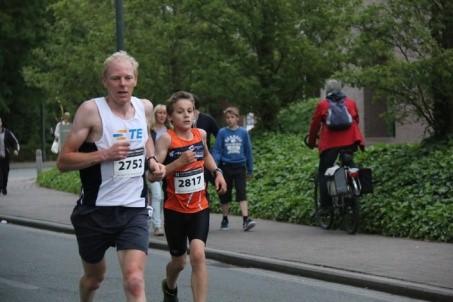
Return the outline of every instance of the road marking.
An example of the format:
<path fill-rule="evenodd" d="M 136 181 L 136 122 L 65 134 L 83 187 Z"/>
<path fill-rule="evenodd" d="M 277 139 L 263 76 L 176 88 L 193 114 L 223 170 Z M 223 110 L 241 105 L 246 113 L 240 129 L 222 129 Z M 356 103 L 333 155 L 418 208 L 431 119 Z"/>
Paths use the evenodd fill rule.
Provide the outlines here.
<path fill-rule="evenodd" d="M 38 287 L 33 285 L 20 282 L 12 280 L 7 279 L 0 277 L 0 283 L 1 283 L 5 284 L 11 287 L 28 290 L 35 290 L 40 288 Z"/>

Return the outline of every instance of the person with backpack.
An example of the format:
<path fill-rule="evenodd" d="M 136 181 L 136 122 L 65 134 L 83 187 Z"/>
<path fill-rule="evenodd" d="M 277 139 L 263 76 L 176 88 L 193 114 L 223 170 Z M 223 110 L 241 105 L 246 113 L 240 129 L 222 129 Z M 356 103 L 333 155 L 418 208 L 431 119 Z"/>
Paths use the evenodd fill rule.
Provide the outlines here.
<path fill-rule="evenodd" d="M 329 167 L 333 166 L 338 156 L 340 150 L 348 150 L 353 153 L 359 148 L 364 149 L 365 141 L 359 127 L 359 118 L 358 109 L 355 101 L 344 94 L 341 90 L 341 84 L 338 80 L 333 79 L 326 81 L 326 98 L 320 101 L 317 105 L 313 115 L 309 130 L 307 143 L 310 148 L 318 147 L 320 156 L 318 170 L 320 191 L 321 213 L 329 210 L 332 205 L 332 201 L 327 191 L 326 180 L 324 174 Z"/>

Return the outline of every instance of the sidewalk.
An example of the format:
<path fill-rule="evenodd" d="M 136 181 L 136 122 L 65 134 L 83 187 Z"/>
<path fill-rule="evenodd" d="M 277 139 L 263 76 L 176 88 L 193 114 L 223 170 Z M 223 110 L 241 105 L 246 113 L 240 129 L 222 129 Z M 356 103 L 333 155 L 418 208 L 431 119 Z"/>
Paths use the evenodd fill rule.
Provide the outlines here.
<path fill-rule="evenodd" d="M 361 234 L 349 235 L 342 231 L 325 231 L 317 227 L 299 225 L 256 219 L 257 225 L 251 232 L 242 232 L 241 217 L 230 217 L 230 231 L 219 231 L 221 215 L 212 213 L 210 231 L 207 246 L 207 258 L 242 266 L 259 268 L 373 289 L 433 301 L 453 301 L 453 244 L 438 243 Z M 32 167 L 16 166 L 12 165 L 7 196 L 0 196 L 0 218 L 9 222 L 65 232 L 72 233 L 72 227 L 68 219 L 76 199 L 76 195 L 38 187 L 35 183 L 36 172 Z M 165 238 L 150 236 L 150 248 L 166 249 Z"/>

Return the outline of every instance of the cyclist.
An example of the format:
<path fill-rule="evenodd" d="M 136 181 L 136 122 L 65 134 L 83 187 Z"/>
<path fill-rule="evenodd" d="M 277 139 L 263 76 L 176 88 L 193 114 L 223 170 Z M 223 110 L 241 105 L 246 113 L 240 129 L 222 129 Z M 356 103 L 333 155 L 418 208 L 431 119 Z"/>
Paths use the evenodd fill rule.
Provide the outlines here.
<path fill-rule="evenodd" d="M 330 210 L 332 203 L 331 197 L 328 195 L 326 181 L 324 174 L 329 167 L 333 166 L 341 149 L 354 152 L 359 148 L 363 150 L 365 142 L 359 127 L 359 116 L 357 106 L 355 101 L 344 94 L 341 90 L 341 84 L 338 80 L 332 79 L 326 82 L 326 98 L 321 100 L 317 105 L 312 117 L 308 135 L 308 147 L 315 148 L 317 143 L 320 156 L 318 169 L 320 192 L 320 201 L 321 205 L 320 214 L 325 213 Z M 333 129 L 327 125 L 328 116 L 331 109 L 332 104 L 344 106 L 352 119 L 351 124 L 344 129 L 339 130 Z M 319 136 L 318 144 L 316 141 Z"/>

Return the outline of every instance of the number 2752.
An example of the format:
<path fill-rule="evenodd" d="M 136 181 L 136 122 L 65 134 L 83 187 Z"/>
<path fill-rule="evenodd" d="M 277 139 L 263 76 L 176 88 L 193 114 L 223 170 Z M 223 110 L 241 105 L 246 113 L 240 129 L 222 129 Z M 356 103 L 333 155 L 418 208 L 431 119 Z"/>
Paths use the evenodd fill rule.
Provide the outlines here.
<path fill-rule="evenodd" d="M 128 160 L 120 161 L 119 164 L 120 165 L 119 170 L 128 170 L 132 165 L 132 169 L 134 169 L 141 168 L 143 163 L 142 160 L 143 159 L 134 159 L 132 160 Z"/>

